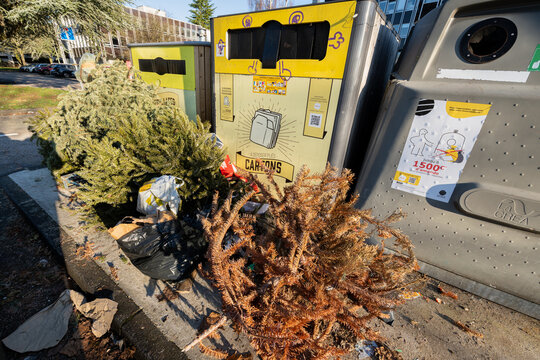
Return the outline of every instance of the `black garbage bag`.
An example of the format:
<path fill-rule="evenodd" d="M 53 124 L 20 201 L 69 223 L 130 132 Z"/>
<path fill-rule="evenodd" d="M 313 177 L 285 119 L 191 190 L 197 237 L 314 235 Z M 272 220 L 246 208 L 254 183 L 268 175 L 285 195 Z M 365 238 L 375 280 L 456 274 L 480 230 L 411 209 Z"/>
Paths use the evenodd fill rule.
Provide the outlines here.
<path fill-rule="evenodd" d="M 193 270 L 202 260 L 207 248 L 207 243 L 203 236 L 202 229 L 189 225 L 183 221 L 172 221 L 153 223 L 141 223 L 140 227 L 128 233 L 117 240 L 118 244 L 136 267 L 150 278 L 173 281 L 177 281 L 188 277 Z"/>

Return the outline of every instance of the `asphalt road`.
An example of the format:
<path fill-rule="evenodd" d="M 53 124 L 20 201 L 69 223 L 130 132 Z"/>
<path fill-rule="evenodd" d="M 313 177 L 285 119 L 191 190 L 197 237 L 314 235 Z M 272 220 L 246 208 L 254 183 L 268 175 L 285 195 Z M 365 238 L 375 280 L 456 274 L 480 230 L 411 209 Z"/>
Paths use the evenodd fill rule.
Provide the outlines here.
<path fill-rule="evenodd" d="M 30 141 L 31 133 L 27 130 L 28 124 L 24 123 L 36 114 L 31 113 L 29 114 L 19 113 L 15 115 L 8 111 L 0 111 L 0 177 L 18 171 L 26 169 L 36 169 L 42 167 L 42 157 L 38 152 L 35 143 Z"/>
<path fill-rule="evenodd" d="M 11 111 L 0 111 L 0 177 L 18 171 L 26 169 L 34 169 L 42 167 L 42 157 L 38 152 L 34 142 L 30 141 L 31 133 L 27 130 L 28 126 L 25 122 L 36 114 L 30 113 L 24 110 L 18 111 Z M 64 89 L 73 88 L 79 88 L 80 86 L 77 80 L 73 79 L 58 78 L 50 75 L 42 75 L 35 73 L 0 71 L 0 84 Z"/>
<path fill-rule="evenodd" d="M 77 88 L 81 87 L 76 79 L 70 78 L 60 78 L 49 75 L 43 75 L 35 73 L 31 73 L 15 71 L 0 71 L 0 84 L 7 85 L 22 85 L 36 87 L 56 88 L 60 89 Z"/>

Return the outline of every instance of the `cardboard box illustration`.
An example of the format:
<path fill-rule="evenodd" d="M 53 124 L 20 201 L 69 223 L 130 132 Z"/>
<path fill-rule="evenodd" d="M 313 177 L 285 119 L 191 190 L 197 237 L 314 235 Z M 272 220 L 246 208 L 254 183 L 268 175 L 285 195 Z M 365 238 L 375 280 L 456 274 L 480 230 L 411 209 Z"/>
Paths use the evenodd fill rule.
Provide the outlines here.
<path fill-rule="evenodd" d="M 258 109 L 253 117 L 250 135 L 250 140 L 255 143 L 270 149 L 274 148 L 279 134 L 281 122 L 281 114 L 264 109 Z"/>

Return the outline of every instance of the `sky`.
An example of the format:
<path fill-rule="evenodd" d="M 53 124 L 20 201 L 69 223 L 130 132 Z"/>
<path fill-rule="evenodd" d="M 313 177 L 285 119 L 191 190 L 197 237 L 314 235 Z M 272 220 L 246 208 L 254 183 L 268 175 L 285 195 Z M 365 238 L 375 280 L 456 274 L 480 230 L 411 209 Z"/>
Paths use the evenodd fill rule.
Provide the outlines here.
<path fill-rule="evenodd" d="M 179 20 L 186 21 L 188 16 L 190 15 L 189 10 L 190 9 L 189 5 L 193 0 L 133 0 L 133 7 L 141 5 L 145 5 L 162 10 L 166 11 L 168 16 Z M 248 4 L 248 0 L 212 0 L 212 1 L 216 8 L 214 16 L 219 16 L 223 15 L 247 12 L 249 11 Z M 312 3 L 312 0 L 294 0 L 292 5 L 299 5 Z"/>

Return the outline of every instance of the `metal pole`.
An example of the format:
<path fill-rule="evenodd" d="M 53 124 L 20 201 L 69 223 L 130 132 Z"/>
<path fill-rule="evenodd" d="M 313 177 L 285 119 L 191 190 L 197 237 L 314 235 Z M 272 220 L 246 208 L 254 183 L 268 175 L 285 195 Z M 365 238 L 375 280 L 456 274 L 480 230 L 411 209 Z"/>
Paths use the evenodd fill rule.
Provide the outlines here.
<path fill-rule="evenodd" d="M 57 40 L 59 48 L 60 55 L 63 61 L 63 63 L 67 63 L 66 57 L 65 56 L 64 47 L 63 43 L 61 39 L 61 32 L 59 31 L 60 27 L 60 25 L 59 24 L 55 22 L 56 27 L 54 25 Z"/>
<path fill-rule="evenodd" d="M 66 44 L 67 46 L 68 52 L 70 59 L 70 63 L 75 63 L 75 58 L 71 44 L 71 42 L 70 40 L 66 40 Z"/>

